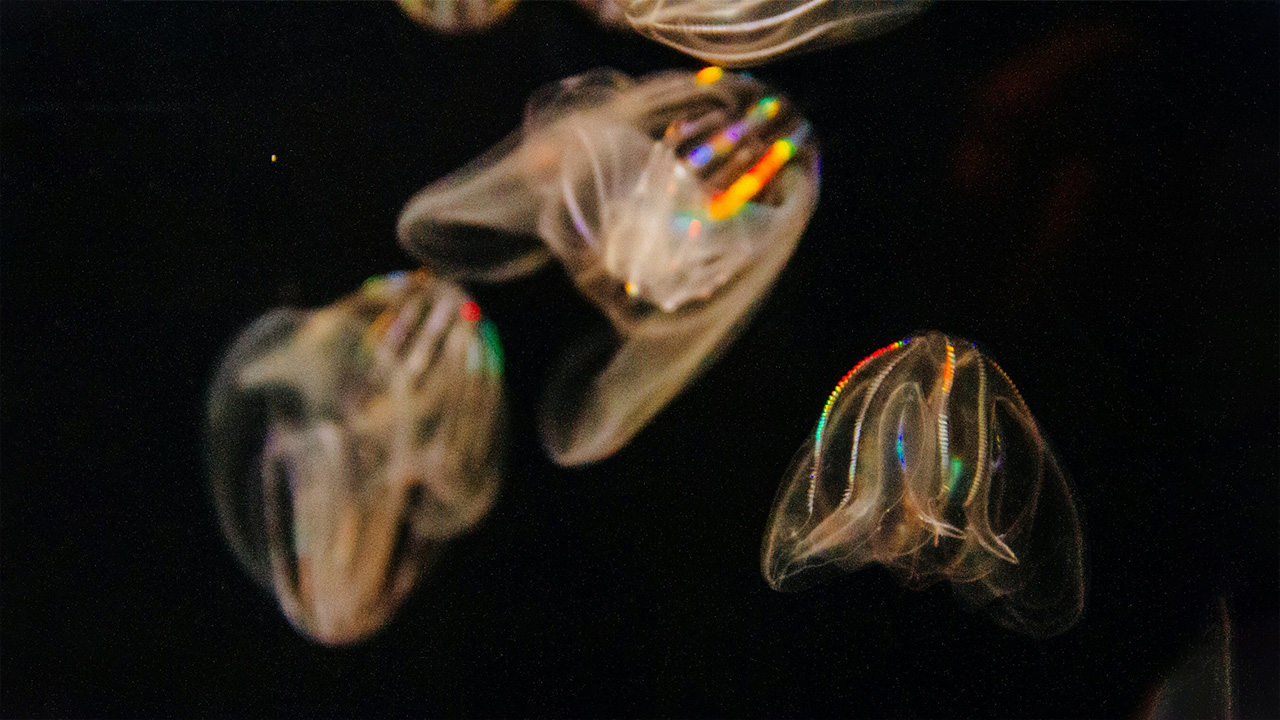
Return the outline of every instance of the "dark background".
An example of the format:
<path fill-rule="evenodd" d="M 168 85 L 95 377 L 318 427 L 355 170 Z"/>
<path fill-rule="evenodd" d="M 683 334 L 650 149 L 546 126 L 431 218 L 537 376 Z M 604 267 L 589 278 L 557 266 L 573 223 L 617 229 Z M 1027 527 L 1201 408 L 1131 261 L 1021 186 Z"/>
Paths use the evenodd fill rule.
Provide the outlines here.
<path fill-rule="evenodd" d="M 825 154 L 822 199 L 804 240 L 757 317 L 731 349 L 615 457 L 585 469 L 559 470 L 540 453 L 532 417 L 549 365 L 593 312 L 557 268 L 505 286 L 471 288 L 503 335 L 513 420 L 505 490 L 485 522 L 450 548 L 384 631 L 362 646 L 333 651 L 298 636 L 224 548 L 206 491 L 200 450 L 204 392 L 222 348 L 251 320 L 277 304 L 322 305 L 354 290 L 366 276 L 412 265 L 392 236 L 398 209 L 414 191 L 480 153 L 517 126 L 526 97 L 541 84 L 606 64 L 635 75 L 698 62 L 635 35 L 604 30 L 573 5 L 526 2 L 503 24 L 477 37 L 441 38 L 411 23 L 391 4 L 58 4 L 0 2 L 3 131 L 2 514 L 0 712 L 5 715 L 302 715 L 1135 716 L 1213 620 L 1218 597 L 1230 609 L 1240 713 L 1280 716 L 1278 417 L 1280 413 L 1280 154 L 1280 4 L 937 4 L 914 23 L 874 41 L 803 55 L 752 70 L 796 99 L 812 119 Z M 863 355 L 911 332 L 935 328 L 981 342 L 1018 384 L 1073 480 L 1085 528 L 1089 595 L 1081 623 L 1054 640 L 1025 640 L 960 607 L 944 585 L 911 592 L 875 567 L 799 595 L 773 594 L 758 575 L 759 542 L 778 481 L 837 379 Z"/>

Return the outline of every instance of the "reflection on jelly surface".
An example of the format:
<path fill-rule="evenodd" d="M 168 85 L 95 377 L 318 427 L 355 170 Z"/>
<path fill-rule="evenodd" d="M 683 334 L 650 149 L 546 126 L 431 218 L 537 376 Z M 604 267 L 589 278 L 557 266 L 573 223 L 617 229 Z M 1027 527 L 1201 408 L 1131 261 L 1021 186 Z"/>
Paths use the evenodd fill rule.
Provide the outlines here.
<path fill-rule="evenodd" d="M 242 332 L 225 356 L 210 392 L 208 426 L 211 483 L 225 536 L 251 575 L 275 593 L 285 614 L 300 631 L 321 642 L 335 645 L 359 640 L 383 626 L 414 584 L 441 543 L 473 525 L 488 510 L 497 490 L 501 457 L 502 353 L 494 328 L 458 287 L 420 272 L 372 278 L 356 293 L 320 310 L 276 309 Z"/>
<path fill-rule="evenodd" d="M 964 601 L 986 609 L 1001 625 L 1035 636 L 1053 635 L 1071 626 L 1082 610 L 1083 586 L 1080 527 L 1072 498 L 1059 466 L 1016 388 L 1002 370 L 967 341 L 933 332 L 894 343 L 869 356 L 850 371 L 831 394 L 814 431 L 796 457 L 781 487 L 765 537 L 762 558 L 763 575 L 776 590 L 796 590 L 874 562 L 895 568 L 915 587 L 946 578 Z"/>
<path fill-rule="evenodd" d="M 910 20 L 926 6 L 927 2 L 888 0 L 631 0 L 626 6 L 627 20 L 642 34 L 705 61 L 728 67 L 741 67 L 759 64 L 790 53 L 865 39 L 888 31 Z"/>
<path fill-rule="evenodd" d="M 428 187 L 409 202 L 399 221 L 402 245 L 435 270 L 461 278 L 501 280 L 527 273 L 553 256 L 564 264 L 579 288 L 608 318 L 617 336 L 611 353 L 593 349 L 573 353 L 556 375 L 540 414 L 545 444 L 558 463 L 575 464 L 603 458 L 622 446 L 695 374 L 701 363 L 726 345 L 789 258 L 813 210 L 818 191 L 818 152 L 811 128 L 792 103 L 751 78 L 712 67 L 697 73 L 669 72 L 634 80 L 614 71 L 601 70 L 570 78 L 535 93 L 528 105 L 523 128 L 468 167 Z"/>
<path fill-rule="evenodd" d="M 506 17 L 515 6 L 515 0 L 398 0 L 398 4 L 407 15 L 417 22 L 436 31 L 465 33 L 485 29 Z"/>

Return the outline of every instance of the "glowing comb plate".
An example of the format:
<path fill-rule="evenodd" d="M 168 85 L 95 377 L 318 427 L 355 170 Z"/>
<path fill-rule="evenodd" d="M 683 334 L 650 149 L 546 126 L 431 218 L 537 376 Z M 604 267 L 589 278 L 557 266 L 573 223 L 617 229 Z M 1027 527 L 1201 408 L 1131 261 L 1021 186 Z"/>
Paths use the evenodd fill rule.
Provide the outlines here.
<path fill-rule="evenodd" d="M 552 255 L 562 262 L 579 288 L 608 317 L 616 336 L 602 342 L 610 347 L 568 354 L 542 406 L 543 439 L 553 458 L 566 465 L 604 458 L 622 446 L 714 356 L 729 342 L 789 258 L 813 210 L 818 190 L 818 150 L 809 126 L 789 101 L 751 77 L 709 68 L 697 73 L 669 72 L 634 80 L 611 70 L 593 71 L 537 92 L 529 103 L 523 128 L 473 164 L 425 189 L 409 202 L 398 223 L 402 245 L 429 266 L 456 277 L 493 280 L 527 273 Z"/>

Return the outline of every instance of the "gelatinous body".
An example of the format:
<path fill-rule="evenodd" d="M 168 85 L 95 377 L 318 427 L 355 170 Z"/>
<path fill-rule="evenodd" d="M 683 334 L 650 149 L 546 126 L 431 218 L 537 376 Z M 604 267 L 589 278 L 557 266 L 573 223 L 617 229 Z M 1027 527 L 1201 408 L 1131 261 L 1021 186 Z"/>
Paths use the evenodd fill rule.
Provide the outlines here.
<path fill-rule="evenodd" d="M 515 0 L 397 0 L 403 11 L 415 21 L 436 31 L 464 33 L 485 29 L 506 17 L 515 6 Z"/>
<path fill-rule="evenodd" d="M 626 0 L 577 0 L 578 5 L 594 16 L 601 25 L 609 28 L 630 30 L 631 28 L 625 14 Z"/>
<path fill-rule="evenodd" d="M 553 256 L 564 264 L 580 290 L 602 310 L 612 325 L 613 336 L 567 355 L 540 410 L 544 443 L 558 463 L 577 464 L 606 457 L 627 442 L 731 338 L 788 260 L 814 208 L 818 190 L 818 152 L 809 124 L 789 101 L 750 78 L 709 67 L 698 73 L 666 72 L 636 81 L 606 69 L 567 79 L 536 94 L 529 103 L 523 129 L 471 165 L 421 191 L 405 209 L 398 224 L 402 245 L 434 270 L 466 279 L 501 280 L 529 272 Z"/>
<path fill-rule="evenodd" d="M 889 345 L 858 364 L 833 390 L 816 428 L 794 460 L 780 490 L 764 540 L 762 571 L 773 588 L 793 591 L 873 562 L 898 569 L 913 586 L 948 578 L 961 598 L 985 609 L 1002 625 L 1034 636 L 1050 635 L 1070 627 L 1082 610 L 1083 586 L 1080 528 L 1072 497 L 1056 460 L 1017 390 L 1003 371 L 968 342 L 933 332 Z"/>
<path fill-rule="evenodd" d="M 897 0 L 631 0 L 626 6 L 627 20 L 642 34 L 705 61 L 728 67 L 741 67 L 759 64 L 786 54 L 869 38 L 890 30 L 912 19 L 928 3 Z"/>
<path fill-rule="evenodd" d="M 337 644 L 359 640 L 381 627 L 407 594 L 441 543 L 472 526 L 489 509 L 498 485 L 501 459 L 502 355 L 494 328 L 458 287 L 420 272 L 370 279 L 359 292 L 320 310 L 276 309 L 258 320 L 235 341 L 221 364 L 210 393 L 208 431 L 211 483 L 225 536 L 252 576 L 275 593 L 285 614 L 298 629 L 322 643 Z"/>

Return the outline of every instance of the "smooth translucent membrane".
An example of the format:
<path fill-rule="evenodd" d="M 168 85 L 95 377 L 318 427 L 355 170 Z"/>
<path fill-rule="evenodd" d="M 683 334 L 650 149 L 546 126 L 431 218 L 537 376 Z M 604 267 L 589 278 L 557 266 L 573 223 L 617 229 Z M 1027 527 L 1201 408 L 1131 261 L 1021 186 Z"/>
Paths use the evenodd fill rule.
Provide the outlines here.
<path fill-rule="evenodd" d="M 813 211 L 818 196 L 818 153 L 811 128 L 792 103 L 749 77 L 708 68 L 699 73 L 667 72 L 635 80 L 607 69 L 570 78 L 539 91 L 530 99 L 522 128 L 472 164 L 424 189 L 407 204 L 398 223 L 401 245 L 435 271 L 464 280 L 499 281 L 526 274 L 553 257 L 563 264 L 581 292 L 603 312 L 612 328 L 610 337 L 584 338 L 556 369 L 539 411 L 544 445 L 558 464 L 573 465 L 605 458 L 622 446 L 730 342 L 789 259 Z"/>
<path fill-rule="evenodd" d="M 373 278 L 358 292 L 320 310 L 277 309 L 258 319 L 234 341 L 221 363 L 208 398 L 208 454 L 212 489 L 225 537 L 251 575 L 274 593 L 287 618 L 304 634 L 327 645 L 359 641 L 386 623 L 444 542 L 475 524 L 490 507 L 498 487 L 502 452 L 502 352 L 493 327 L 458 287 L 420 272 Z"/>
<path fill-rule="evenodd" d="M 631 0 L 626 6 L 626 17 L 633 27 L 642 34 L 704 61 L 727 67 L 742 67 L 761 64 L 788 54 L 866 39 L 891 30 L 911 20 L 927 6 L 927 2 L 876 0 Z"/>
<path fill-rule="evenodd" d="M 1037 637 L 1061 633 L 1075 622 L 1083 607 L 1082 535 L 1072 496 L 1057 462 L 1025 403 L 1005 373 L 970 343 L 935 331 L 892 344 L 859 363 L 834 389 L 816 427 L 795 458 L 780 489 L 764 539 L 761 570 L 772 588 L 795 591 L 874 562 L 897 570 L 912 587 L 949 579 L 957 595 L 1010 629 Z"/>

